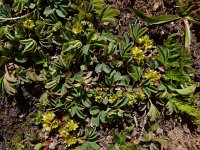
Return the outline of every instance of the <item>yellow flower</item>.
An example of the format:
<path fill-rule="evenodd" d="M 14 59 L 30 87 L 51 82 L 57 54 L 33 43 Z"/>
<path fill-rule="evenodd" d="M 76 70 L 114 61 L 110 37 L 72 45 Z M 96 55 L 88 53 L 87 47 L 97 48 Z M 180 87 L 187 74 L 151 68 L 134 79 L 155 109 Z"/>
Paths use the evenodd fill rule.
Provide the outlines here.
<path fill-rule="evenodd" d="M 114 95 L 110 96 L 108 101 L 112 104 L 113 103 L 118 99 L 118 96 L 117 95 Z"/>
<path fill-rule="evenodd" d="M 66 126 L 62 127 L 59 131 L 59 134 L 62 136 L 66 137 L 70 135 L 69 132 L 68 128 Z"/>
<path fill-rule="evenodd" d="M 130 106 L 132 106 L 136 100 L 137 96 L 136 94 L 132 93 L 127 93 L 126 96 L 128 99 L 128 103 L 126 103 Z"/>
<path fill-rule="evenodd" d="M 48 132 L 52 131 L 51 130 L 50 124 L 48 123 L 43 123 L 43 129 Z"/>
<path fill-rule="evenodd" d="M 132 54 L 133 54 L 135 60 L 139 61 L 143 60 L 145 56 L 142 50 L 138 47 L 134 47 L 132 50 Z"/>
<path fill-rule="evenodd" d="M 149 39 L 149 37 L 150 36 L 147 35 L 143 36 L 143 37 L 138 39 L 138 43 L 143 44 L 145 45 L 143 46 L 147 49 L 148 49 L 152 48 L 153 44 L 153 41 Z"/>
<path fill-rule="evenodd" d="M 65 140 L 69 146 L 76 144 L 79 140 L 80 139 L 75 138 L 77 137 L 67 136 L 65 139 Z"/>
<path fill-rule="evenodd" d="M 43 116 L 43 120 L 44 122 L 48 122 L 52 121 L 55 117 L 55 116 L 54 112 L 45 112 Z"/>
<path fill-rule="evenodd" d="M 25 28 L 32 29 L 35 25 L 33 20 L 27 19 L 29 20 L 26 20 L 23 24 Z"/>
<path fill-rule="evenodd" d="M 93 41 L 98 39 L 98 35 L 95 33 L 94 33 L 91 39 Z"/>
<path fill-rule="evenodd" d="M 77 35 L 78 34 L 82 32 L 82 27 L 77 25 L 78 26 L 73 27 L 72 32 Z"/>
<path fill-rule="evenodd" d="M 146 98 L 146 97 L 142 89 L 140 88 L 138 88 L 136 92 L 136 93 L 138 97 L 138 99 L 143 100 Z"/>
<path fill-rule="evenodd" d="M 144 74 L 144 78 L 148 79 L 152 82 L 150 83 L 153 84 L 157 81 L 160 80 L 161 76 L 161 74 L 156 71 L 152 70 L 150 70 Z"/>
<path fill-rule="evenodd" d="M 68 126 L 70 131 L 74 131 L 78 128 L 78 124 L 76 123 L 72 120 L 71 120 L 67 122 L 67 126 Z"/>
<path fill-rule="evenodd" d="M 43 125 L 43 129 L 48 132 L 49 132 L 53 129 L 57 128 L 58 127 L 60 122 L 58 120 L 54 120 L 52 123 L 48 122 L 44 122 Z"/>
<path fill-rule="evenodd" d="M 54 129 L 58 127 L 60 123 L 60 121 L 58 120 L 54 120 L 51 124 L 51 129 Z"/>

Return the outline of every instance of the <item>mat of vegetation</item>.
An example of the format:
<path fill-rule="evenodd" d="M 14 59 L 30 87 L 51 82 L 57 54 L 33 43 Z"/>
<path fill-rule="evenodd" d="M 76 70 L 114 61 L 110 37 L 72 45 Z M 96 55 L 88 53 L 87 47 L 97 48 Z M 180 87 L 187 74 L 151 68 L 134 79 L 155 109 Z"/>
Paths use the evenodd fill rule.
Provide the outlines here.
<path fill-rule="evenodd" d="M 0 0 L 0 93 L 1 97 L 0 108 L 0 149 L 37 150 L 57 149 L 62 150 L 72 149 L 83 150 L 95 150 L 102 149 L 115 150 L 132 150 L 189 149 L 194 150 L 200 148 L 199 132 L 200 114 L 198 92 L 199 71 L 199 56 L 198 52 L 199 44 L 199 25 L 198 16 L 200 3 L 187 0 L 161 1 L 151 1 L 147 2 L 140 0 L 136 1 L 72 0 Z M 195 134 L 191 133 L 187 126 L 194 130 Z"/>

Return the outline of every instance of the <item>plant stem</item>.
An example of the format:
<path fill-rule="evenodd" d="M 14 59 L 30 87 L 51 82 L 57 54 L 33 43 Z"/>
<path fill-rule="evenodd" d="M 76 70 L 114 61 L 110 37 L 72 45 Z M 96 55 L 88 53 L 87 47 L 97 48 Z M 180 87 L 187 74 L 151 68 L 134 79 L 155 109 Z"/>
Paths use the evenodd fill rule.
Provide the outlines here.
<path fill-rule="evenodd" d="M 186 48 L 189 52 L 190 50 L 191 38 L 190 25 L 187 19 L 183 19 L 183 21 L 185 25 L 185 50 Z"/>

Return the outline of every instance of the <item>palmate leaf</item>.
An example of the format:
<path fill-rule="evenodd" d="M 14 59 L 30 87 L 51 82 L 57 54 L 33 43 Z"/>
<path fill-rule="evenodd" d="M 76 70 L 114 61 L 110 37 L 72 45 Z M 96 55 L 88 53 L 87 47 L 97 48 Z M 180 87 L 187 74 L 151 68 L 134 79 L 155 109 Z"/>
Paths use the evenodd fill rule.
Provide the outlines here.
<path fill-rule="evenodd" d="M 101 25 L 105 25 L 110 23 L 114 23 L 115 21 L 115 17 L 119 15 L 119 11 L 116 9 L 114 9 L 109 6 L 106 6 L 102 8 L 101 7 L 102 11 L 100 15 L 100 23 Z"/>
<path fill-rule="evenodd" d="M 149 23 L 154 24 L 161 24 L 177 20 L 181 18 L 180 16 L 176 15 L 168 15 L 152 16 L 146 15 L 139 9 L 134 9 L 135 14 L 140 18 Z"/>
<path fill-rule="evenodd" d="M 112 133 L 113 137 L 113 142 L 121 145 L 124 144 L 125 144 L 126 140 L 126 133 L 122 132 L 118 134 L 117 135 L 113 129 Z"/>
<path fill-rule="evenodd" d="M 97 128 L 93 128 L 90 130 L 89 131 L 86 127 L 85 130 L 85 136 L 87 140 L 91 142 L 95 142 L 97 139 L 98 135 L 96 129 Z"/>
<path fill-rule="evenodd" d="M 165 67 L 168 61 L 169 55 L 169 53 L 168 49 L 163 48 L 165 47 L 158 46 L 158 56 L 157 54 L 156 59 L 160 62 L 161 62 Z"/>
<path fill-rule="evenodd" d="M 77 117 L 79 117 L 81 119 L 85 119 L 86 115 L 81 111 L 85 108 L 81 105 L 74 105 L 76 106 L 72 106 L 69 110 L 69 112 L 72 118 L 73 117 L 74 117 L 76 113 Z"/>
<path fill-rule="evenodd" d="M 25 47 L 23 51 L 22 52 L 22 53 L 29 52 L 35 52 L 37 47 L 37 44 L 35 40 L 33 39 L 26 39 L 24 40 L 20 40 L 20 43 L 24 45 L 25 45 Z"/>
<path fill-rule="evenodd" d="M 132 73 L 131 71 L 130 75 L 133 79 L 134 81 L 138 81 L 141 77 L 143 73 L 142 69 L 139 67 L 135 67 L 132 69 Z"/>
<path fill-rule="evenodd" d="M 137 22 L 134 24 L 129 25 L 130 30 L 134 40 L 137 41 L 138 41 L 138 39 L 144 35 L 148 30 L 148 28 L 147 27 L 141 28 L 139 23 Z"/>
<path fill-rule="evenodd" d="M 54 65 L 56 67 L 63 69 L 68 69 L 70 66 L 71 62 L 75 55 L 75 53 L 72 53 L 68 52 L 68 53 L 61 55 L 59 55 L 57 60 L 55 60 Z"/>
<path fill-rule="evenodd" d="M 53 80 L 51 81 L 47 83 L 46 82 L 45 88 L 48 89 L 52 89 L 56 87 L 58 85 L 57 80 Z"/>

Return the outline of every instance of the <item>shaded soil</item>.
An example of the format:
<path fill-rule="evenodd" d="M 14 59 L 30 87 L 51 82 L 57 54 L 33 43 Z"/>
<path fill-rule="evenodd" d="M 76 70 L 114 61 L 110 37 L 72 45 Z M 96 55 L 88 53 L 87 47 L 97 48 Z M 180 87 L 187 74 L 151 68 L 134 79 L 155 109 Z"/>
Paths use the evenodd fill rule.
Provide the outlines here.
<path fill-rule="evenodd" d="M 37 99 L 29 94 L 25 89 L 26 88 L 22 88 L 15 96 L 9 96 L 5 97 L 1 96 L 0 99 L 0 150 L 9 150 L 13 149 L 14 150 L 17 148 L 13 146 L 19 144 L 24 139 L 26 131 L 31 131 L 34 126 L 31 126 L 31 118 L 27 117 L 30 113 L 34 111 L 35 107 L 34 104 Z"/>

